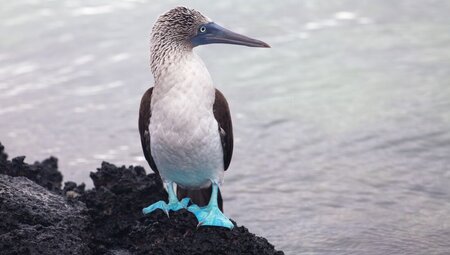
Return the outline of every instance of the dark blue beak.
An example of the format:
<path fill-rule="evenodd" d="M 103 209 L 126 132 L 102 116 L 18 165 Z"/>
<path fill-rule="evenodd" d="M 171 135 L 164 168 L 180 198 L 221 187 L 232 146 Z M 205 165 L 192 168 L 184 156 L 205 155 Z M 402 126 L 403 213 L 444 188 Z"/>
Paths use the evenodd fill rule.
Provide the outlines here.
<path fill-rule="evenodd" d="M 191 41 L 194 47 L 201 45 L 217 43 L 230 44 L 240 45 L 252 47 L 258 47 L 271 48 L 268 44 L 262 41 L 250 38 L 246 36 L 238 34 L 220 26 L 212 22 L 202 25 L 198 28 L 197 35 L 192 38 Z"/>

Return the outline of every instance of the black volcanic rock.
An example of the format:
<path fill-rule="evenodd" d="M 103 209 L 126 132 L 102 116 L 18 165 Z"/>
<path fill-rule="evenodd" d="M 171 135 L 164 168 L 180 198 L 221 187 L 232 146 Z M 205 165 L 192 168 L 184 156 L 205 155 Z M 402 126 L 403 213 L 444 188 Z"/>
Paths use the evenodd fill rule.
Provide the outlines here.
<path fill-rule="evenodd" d="M 23 158 L 16 158 L 10 162 L 0 143 L 0 227 L 0 254 L 174 254 L 284 254 L 277 250 L 265 239 L 251 234 L 244 226 L 236 227 L 232 230 L 214 227 L 197 227 L 196 217 L 186 210 L 171 212 L 169 218 L 161 211 L 157 211 L 147 216 L 141 215 L 142 208 L 161 199 L 167 200 L 167 194 L 164 190 L 160 178 L 154 174 L 146 174 L 142 167 L 120 167 L 104 162 L 96 172 L 90 174 L 94 184 L 94 189 L 85 191 L 84 184 L 80 185 L 68 181 L 61 190 L 62 177 L 57 168 L 56 157 L 29 165 L 23 162 Z"/>
<path fill-rule="evenodd" d="M 60 190 L 63 177 L 62 174 L 58 171 L 57 164 L 57 159 L 53 157 L 48 158 L 41 162 L 35 162 L 34 164 L 30 165 L 24 162 L 25 156 L 14 157 L 11 161 L 7 160 L 8 156 L 4 151 L 4 147 L 0 142 L 0 174 L 3 174 L 15 177 L 18 176 L 23 176 L 52 191 L 56 191 Z"/>
<path fill-rule="evenodd" d="M 80 202 L 68 203 L 64 197 L 49 191 L 24 177 L 13 177 L 5 175 L 0 175 L 0 248 L 1 254 L 61 254 L 63 250 L 65 254 L 90 254 L 90 250 L 88 246 L 90 235 L 86 230 L 90 220 L 86 213 L 86 208 L 84 204 Z"/>
<path fill-rule="evenodd" d="M 154 174 L 147 175 L 142 167 L 117 167 L 104 161 L 97 172 L 90 175 L 94 184 L 94 189 L 87 191 L 80 199 L 85 202 L 89 209 L 89 213 L 93 220 L 93 250 L 99 253 L 104 252 L 108 249 L 122 248 L 127 249 L 133 244 L 128 238 L 132 228 L 138 223 L 138 219 L 142 217 L 142 209 L 149 204 L 167 198 L 167 195 L 159 178 Z"/>

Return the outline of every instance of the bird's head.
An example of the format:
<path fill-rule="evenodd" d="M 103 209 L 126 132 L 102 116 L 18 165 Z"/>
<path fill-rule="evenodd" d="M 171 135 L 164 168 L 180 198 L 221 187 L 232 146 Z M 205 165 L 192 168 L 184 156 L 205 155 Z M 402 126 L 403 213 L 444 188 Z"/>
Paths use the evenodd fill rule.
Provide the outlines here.
<path fill-rule="evenodd" d="M 152 30 L 152 44 L 158 46 L 170 44 L 170 47 L 176 47 L 190 49 L 200 45 L 218 43 L 242 45 L 252 47 L 270 47 L 267 43 L 235 33 L 216 24 L 196 10 L 183 7 L 177 7 L 170 10 L 158 18 Z"/>

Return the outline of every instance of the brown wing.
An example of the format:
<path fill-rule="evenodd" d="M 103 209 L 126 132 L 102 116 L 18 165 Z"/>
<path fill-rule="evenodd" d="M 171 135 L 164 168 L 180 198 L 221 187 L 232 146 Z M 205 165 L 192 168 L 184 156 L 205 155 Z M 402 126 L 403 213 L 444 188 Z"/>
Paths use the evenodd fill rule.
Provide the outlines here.
<path fill-rule="evenodd" d="M 150 139 L 149 127 L 151 114 L 151 109 L 150 107 L 151 103 L 151 99 L 153 87 L 146 91 L 141 100 L 140 108 L 139 113 L 139 130 L 141 139 L 141 143 L 144 155 L 150 166 L 155 173 L 159 174 L 158 170 L 151 154 Z"/>
<path fill-rule="evenodd" d="M 213 106 L 213 110 L 215 118 L 219 125 L 219 132 L 222 144 L 223 151 L 224 167 L 226 171 L 230 164 L 232 156 L 233 150 L 233 134 L 231 117 L 229 107 L 227 102 L 224 96 L 220 91 L 216 89 L 215 92 L 215 100 Z"/>

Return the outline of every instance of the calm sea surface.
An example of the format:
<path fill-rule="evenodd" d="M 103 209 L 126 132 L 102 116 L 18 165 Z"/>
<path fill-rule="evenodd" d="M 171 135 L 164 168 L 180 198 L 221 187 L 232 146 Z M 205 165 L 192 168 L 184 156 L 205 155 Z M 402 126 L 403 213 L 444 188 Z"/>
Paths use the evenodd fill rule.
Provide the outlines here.
<path fill-rule="evenodd" d="M 159 14 L 179 4 L 189 5 L 230 29 L 267 41 L 273 49 L 258 49 L 224 45 L 216 45 L 198 48 L 217 86 L 227 96 L 233 115 L 235 135 L 235 152 L 223 189 L 227 215 L 290 254 L 450 254 L 450 2 L 433 0 L 370 0 L 210 1 L 164 1 L 142 0 L 124 1 L 94 0 L 87 5 L 82 1 L 3 0 L 0 9 L 0 139 L 11 156 L 26 155 L 29 163 L 55 154 L 66 179 L 91 184 L 88 175 L 104 160 L 117 164 L 139 164 L 149 168 L 143 157 L 137 127 L 138 109 L 141 95 L 153 82 L 149 67 L 149 35 L 153 23 Z"/>

